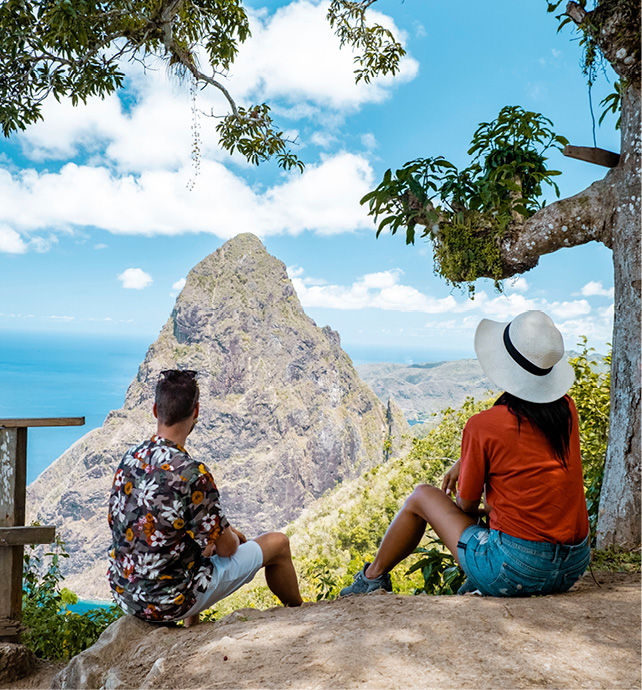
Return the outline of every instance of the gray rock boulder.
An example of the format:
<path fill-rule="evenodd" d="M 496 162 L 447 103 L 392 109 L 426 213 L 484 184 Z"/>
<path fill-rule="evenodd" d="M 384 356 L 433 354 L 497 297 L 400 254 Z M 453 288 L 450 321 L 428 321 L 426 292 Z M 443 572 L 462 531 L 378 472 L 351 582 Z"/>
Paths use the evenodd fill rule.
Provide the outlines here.
<path fill-rule="evenodd" d="M 0 684 L 3 684 L 18 680 L 30 674 L 35 668 L 37 661 L 34 652 L 24 645 L 20 644 L 4 642 L 0 642 Z"/>

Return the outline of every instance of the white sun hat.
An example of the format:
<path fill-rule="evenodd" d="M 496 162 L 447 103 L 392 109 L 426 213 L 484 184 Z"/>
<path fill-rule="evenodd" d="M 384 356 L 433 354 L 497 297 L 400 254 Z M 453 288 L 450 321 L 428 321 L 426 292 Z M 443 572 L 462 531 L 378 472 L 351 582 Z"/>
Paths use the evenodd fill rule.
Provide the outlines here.
<path fill-rule="evenodd" d="M 483 318 L 476 329 L 474 345 L 481 368 L 493 384 L 518 398 L 535 403 L 546 403 L 554 401 L 565 395 L 573 384 L 575 376 L 573 369 L 564 356 L 564 345 L 562 335 L 548 315 L 541 311 L 533 310 L 522 313 L 508 323 L 502 323 Z"/>

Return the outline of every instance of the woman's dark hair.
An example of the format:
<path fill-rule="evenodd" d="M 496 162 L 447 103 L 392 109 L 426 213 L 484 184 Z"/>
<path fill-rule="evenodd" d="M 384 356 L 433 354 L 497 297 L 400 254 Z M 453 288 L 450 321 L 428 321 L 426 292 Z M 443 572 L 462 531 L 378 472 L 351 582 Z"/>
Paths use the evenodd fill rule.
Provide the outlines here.
<path fill-rule="evenodd" d="M 527 419 L 531 424 L 543 433 L 558 458 L 565 467 L 568 454 L 572 427 L 572 418 L 568 401 L 565 396 L 550 403 L 533 403 L 504 392 L 494 404 L 507 406 L 509 411 L 517 417 L 519 429 L 522 419 Z"/>
<path fill-rule="evenodd" d="M 196 372 L 191 370 L 166 370 L 161 373 L 161 377 L 156 385 L 155 398 L 158 420 L 168 427 L 182 421 L 191 415 L 194 410 L 199 399 L 199 389 L 196 380 Z"/>

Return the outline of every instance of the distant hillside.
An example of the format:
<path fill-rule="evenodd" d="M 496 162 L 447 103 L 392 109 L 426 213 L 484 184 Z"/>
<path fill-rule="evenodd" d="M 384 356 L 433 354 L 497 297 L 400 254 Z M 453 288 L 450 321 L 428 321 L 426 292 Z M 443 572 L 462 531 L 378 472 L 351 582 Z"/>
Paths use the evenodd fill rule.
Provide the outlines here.
<path fill-rule="evenodd" d="M 363 364 L 356 367 L 359 376 L 374 392 L 385 405 L 391 397 L 401 409 L 410 423 L 432 422 L 431 426 L 439 420 L 431 417 L 449 407 L 458 408 L 466 398 L 485 399 L 494 391 L 494 386 L 484 375 L 476 359 L 463 359 L 454 361 L 418 364 L 378 363 Z M 602 374 L 607 367 L 604 361 L 604 355 L 593 353 L 595 369 Z M 568 358 L 577 357 L 579 353 L 572 350 L 565 353 Z"/>
<path fill-rule="evenodd" d="M 433 414 L 438 413 L 449 407 L 458 408 L 467 397 L 485 398 L 493 387 L 489 380 L 485 377 L 476 359 L 465 359 L 445 362 L 418 364 L 378 363 L 356 366 L 360 378 L 369 385 L 380 400 L 385 401 L 392 397 L 410 422 L 423 422 L 430 419 Z"/>

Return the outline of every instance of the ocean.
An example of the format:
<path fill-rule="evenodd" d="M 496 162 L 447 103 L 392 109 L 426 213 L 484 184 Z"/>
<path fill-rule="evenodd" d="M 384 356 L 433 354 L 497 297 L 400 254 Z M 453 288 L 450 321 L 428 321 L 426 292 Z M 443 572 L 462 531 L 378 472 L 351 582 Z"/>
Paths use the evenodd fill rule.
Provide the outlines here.
<path fill-rule="evenodd" d="M 128 385 L 134 377 L 152 339 L 117 336 L 67 335 L 36 333 L 0 332 L 0 418 L 45 417 L 86 417 L 85 426 L 79 427 L 29 428 L 27 446 L 27 482 L 31 482 L 68 448 L 91 429 L 100 427 L 109 412 L 122 406 Z"/>

